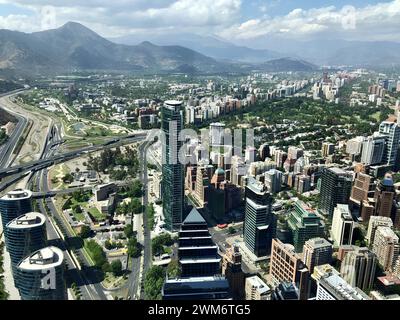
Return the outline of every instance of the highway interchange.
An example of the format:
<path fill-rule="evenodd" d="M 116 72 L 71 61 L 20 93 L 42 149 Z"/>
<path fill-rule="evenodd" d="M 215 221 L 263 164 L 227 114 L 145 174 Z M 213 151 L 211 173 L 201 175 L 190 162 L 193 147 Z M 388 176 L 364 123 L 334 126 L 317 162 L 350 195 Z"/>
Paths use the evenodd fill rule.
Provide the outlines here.
<path fill-rule="evenodd" d="M 71 243 L 76 237 L 66 220 L 55 207 L 52 197 L 46 196 L 42 198 L 40 196 L 56 194 L 49 188 L 48 177 L 48 168 L 57 163 L 64 162 L 92 152 L 98 151 L 108 147 L 115 147 L 140 141 L 144 141 L 139 148 L 141 169 L 140 179 L 145 187 L 147 186 L 147 165 L 145 153 L 147 149 L 146 134 L 134 134 L 127 136 L 113 139 L 103 144 L 67 153 L 59 153 L 59 146 L 64 142 L 61 132 L 61 124 L 51 121 L 45 143 L 39 159 L 22 165 L 12 166 L 15 147 L 22 136 L 25 129 L 28 124 L 28 119 L 11 111 L 8 107 L 6 111 L 10 113 L 17 118 L 18 122 L 11 136 L 6 143 L 0 150 L 0 180 L 0 193 L 14 185 L 23 178 L 28 177 L 27 188 L 38 191 L 36 195 L 38 209 L 48 216 L 47 229 L 49 243 L 56 245 L 64 251 L 70 281 L 77 284 L 84 300 L 108 300 L 107 292 L 100 283 L 98 272 L 92 266 L 82 248 L 71 248 Z M 133 258 L 130 276 L 127 284 L 128 288 L 128 299 L 143 298 L 143 292 L 137 294 L 141 288 L 142 274 L 151 266 L 151 246 L 150 233 L 147 227 L 146 209 L 142 215 L 143 227 L 139 231 L 144 249 L 143 255 L 137 258 Z M 147 208 L 147 190 L 143 197 L 143 207 Z M 13 97 L 18 91 L 0 97 Z M 76 189 L 64 191 L 68 194 Z"/>

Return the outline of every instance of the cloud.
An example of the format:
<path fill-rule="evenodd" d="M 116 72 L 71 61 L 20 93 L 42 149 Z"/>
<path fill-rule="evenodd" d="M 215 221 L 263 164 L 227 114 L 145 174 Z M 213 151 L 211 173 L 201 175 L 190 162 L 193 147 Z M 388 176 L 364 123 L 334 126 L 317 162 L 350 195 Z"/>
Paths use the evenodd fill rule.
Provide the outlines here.
<path fill-rule="evenodd" d="M 267 36 L 278 37 L 283 37 L 289 39 L 305 39 L 313 37 L 328 37 L 347 38 L 350 40 L 393 40 L 400 39 L 400 0 L 395 0 L 387 3 L 379 3 L 375 5 L 368 5 L 362 8 L 357 9 L 351 6 L 345 6 L 342 8 L 337 8 L 333 6 L 304 10 L 299 8 L 293 10 L 285 16 L 275 17 L 264 17 L 261 19 L 253 19 L 233 25 L 219 32 L 218 35 L 224 38 L 234 40 L 249 40 Z M 394 33 L 397 37 L 393 38 Z"/>
<path fill-rule="evenodd" d="M 61 25 L 68 21 L 78 21 L 107 36 L 113 36 L 117 33 L 124 34 L 140 30 L 151 30 L 187 28 L 212 29 L 222 26 L 226 27 L 230 25 L 232 20 L 239 19 L 241 0 L 156 0 L 114 0 L 110 1 L 98 0 L 26 0 L 13 0 L 12 4 L 30 9 L 33 14 L 28 24 L 23 25 L 22 31 L 39 30 L 42 25 L 42 20 L 46 18 L 41 12 L 44 6 L 51 6 L 55 16 L 56 25 Z M 12 3 L 8 0 L 0 0 L 0 3 Z M 14 23 L 11 27 L 18 25 Z"/>

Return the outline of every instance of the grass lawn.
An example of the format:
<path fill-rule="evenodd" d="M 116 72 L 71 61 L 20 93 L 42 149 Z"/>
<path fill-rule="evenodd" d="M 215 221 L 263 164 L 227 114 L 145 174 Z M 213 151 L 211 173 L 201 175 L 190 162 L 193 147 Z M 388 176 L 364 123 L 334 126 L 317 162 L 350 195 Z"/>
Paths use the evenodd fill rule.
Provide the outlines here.
<path fill-rule="evenodd" d="M 93 207 L 91 208 L 89 208 L 88 211 L 94 218 L 98 221 L 104 220 L 106 217 L 106 215 L 100 212 L 97 208 Z"/>

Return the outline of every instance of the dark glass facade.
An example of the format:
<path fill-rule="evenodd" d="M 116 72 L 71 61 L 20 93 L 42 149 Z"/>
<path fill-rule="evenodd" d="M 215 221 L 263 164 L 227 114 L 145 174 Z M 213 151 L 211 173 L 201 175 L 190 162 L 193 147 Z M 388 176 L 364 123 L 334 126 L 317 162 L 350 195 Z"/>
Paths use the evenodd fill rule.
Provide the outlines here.
<path fill-rule="evenodd" d="M 163 143 L 162 186 L 163 210 L 166 227 L 170 230 L 177 230 L 182 222 L 183 218 L 184 202 L 184 165 L 180 163 L 178 154 L 183 142 L 179 141 L 179 134 L 183 128 L 183 121 L 181 107 L 182 103 L 177 101 L 166 101 L 161 110 L 161 128 L 164 134 L 165 139 Z"/>

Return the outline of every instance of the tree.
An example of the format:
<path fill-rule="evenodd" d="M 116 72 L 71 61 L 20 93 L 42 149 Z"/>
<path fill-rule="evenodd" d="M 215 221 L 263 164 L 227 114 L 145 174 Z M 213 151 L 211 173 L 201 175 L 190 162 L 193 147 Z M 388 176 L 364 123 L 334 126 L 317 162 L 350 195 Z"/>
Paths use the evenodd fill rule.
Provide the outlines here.
<path fill-rule="evenodd" d="M 235 234 L 236 233 L 236 229 L 234 227 L 230 226 L 228 229 L 228 233 L 231 234 Z"/>
<path fill-rule="evenodd" d="M 90 237 L 92 232 L 91 228 L 89 226 L 85 225 L 83 226 L 82 226 L 80 231 L 79 233 L 79 237 L 83 238 L 81 239 L 86 239 Z"/>
<path fill-rule="evenodd" d="M 145 299 L 150 300 L 161 300 L 161 291 L 164 281 L 165 276 L 165 272 L 163 268 L 160 266 L 152 266 L 146 274 L 144 282 L 144 289 Z"/>
<path fill-rule="evenodd" d="M 143 196 L 143 184 L 139 181 L 141 180 L 135 180 L 132 185 L 130 190 L 130 194 L 132 197 L 139 198 Z"/>
<path fill-rule="evenodd" d="M 85 247 L 89 253 L 94 262 L 96 267 L 100 268 L 104 267 L 103 266 L 107 261 L 106 255 L 102 247 L 94 240 L 89 240 L 85 242 Z"/>
<path fill-rule="evenodd" d="M 127 247 L 127 252 L 129 256 L 133 257 L 137 257 L 139 255 L 140 251 L 138 247 L 138 244 L 137 239 L 132 237 L 132 238 L 129 239 Z"/>
<path fill-rule="evenodd" d="M 73 182 L 73 178 L 74 179 L 72 175 L 69 173 L 67 173 L 62 179 L 64 183 L 69 183 Z"/>
<path fill-rule="evenodd" d="M 127 224 L 124 228 L 124 233 L 125 235 L 128 239 L 132 237 L 134 233 L 132 227 L 132 225 L 131 224 Z"/>
<path fill-rule="evenodd" d="M 132 212 L 134 214 L 138 214 L 142 213 L 142 211 L 143 207 L 141 201 L 137 198 L 133 198 L 130 204 L 131 213 Z"/>
<path fill-rule="evenodd" d="M 167 273 L 169 278 L 176 278 L 180 276 L 182 271 L 178 260 L 172 260 L 168 265 L 167 269 Z"/>
<path fill-rule="evenodd" d="M 118 259 L 119 260 L 115 260 L 111 262 L 111 270 L 114 275 L 117 276 L 121 275 L 122 271 L 122 264 L 120 260 Z"/>

